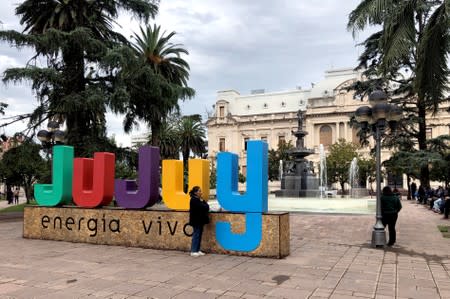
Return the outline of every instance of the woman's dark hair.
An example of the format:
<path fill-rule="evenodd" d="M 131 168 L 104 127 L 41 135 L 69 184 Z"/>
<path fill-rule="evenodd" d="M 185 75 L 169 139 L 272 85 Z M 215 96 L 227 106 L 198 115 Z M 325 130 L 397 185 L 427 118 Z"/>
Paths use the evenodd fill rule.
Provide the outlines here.
<path fill-rule="evenodd" d="M 195 186 L 189 191 L 189 195 L 192 196 L 194 196 L 196 192 L 197 192 L 201 189 L 200 188 L 199 186 Z"/>
<path fill-rule="evenodd" d="M 392 189 L 388 186 L 385 186 L 382 191 L 382 195 L 393 195 Z"/>

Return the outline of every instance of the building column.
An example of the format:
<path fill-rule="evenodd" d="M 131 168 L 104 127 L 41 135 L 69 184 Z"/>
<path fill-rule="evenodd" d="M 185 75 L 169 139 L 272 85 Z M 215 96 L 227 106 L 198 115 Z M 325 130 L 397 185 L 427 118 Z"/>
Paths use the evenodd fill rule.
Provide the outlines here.
<path fill-rule="evenodd" d="M 340 126 L 339 122 L 336 122 L 335 124 L 336 136 L 336 140 L 333 141 L 333 143 L 337 142 L 340 138 L 343 138 L 340 135 Z"/>

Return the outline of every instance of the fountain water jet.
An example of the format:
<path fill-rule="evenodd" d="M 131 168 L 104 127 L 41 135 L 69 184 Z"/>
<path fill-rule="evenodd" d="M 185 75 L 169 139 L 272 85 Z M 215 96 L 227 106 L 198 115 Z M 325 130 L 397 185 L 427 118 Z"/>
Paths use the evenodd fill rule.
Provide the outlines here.
<path fill-rule="evenodd" d="M 358 158 L 354 157 L 351 162 L 349 170 L 349 178 L 350 190 L 349 194 L 351 198 L 359 198 L 368 195 L 368 191 L 365 187 L 361 185 L 359 170 L 358 163 Z"/>
<path fill-rule="evenodd" d="M 326 193 L 328 184 L 327 179 L 326 157 L 323 144 L 319 144 L 319 155 L 320 159 L 319 170 L 319 186 L 320 198 L 322 198 L 327 197 Z"/>
<path fill-rule="evenodd" d="M 350 197 L 354 198 L 356 194 L 355 193 L 355 188 L 359 188 L 359 172 L 358 161 L 356 157 L 354 157 L 351 162 L 349 170 L 349 174 L 350 192 Z"/>

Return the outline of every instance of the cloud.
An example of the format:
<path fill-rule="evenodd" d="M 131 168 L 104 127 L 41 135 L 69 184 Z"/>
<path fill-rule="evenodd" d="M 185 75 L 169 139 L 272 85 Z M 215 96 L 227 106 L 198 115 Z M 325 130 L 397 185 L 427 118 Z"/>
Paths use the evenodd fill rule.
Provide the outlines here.
<path fill-rule="evenodd" d="M 217 90 L 234 89 L 245 95 L 253 89 L 263 88 L 267 91 L 277 91 L 295 88 L 297 86 L 309 87 L 311 82 L 317 82 L 322 79 L 325 71 L 332 68 L 352 67 L 356 65 L 358 49 L 354 46 L 365 38 L 363 33 L 357 42 L 346 29 L 348 14 L 359 4 L 359 0 L 290 1 L 286 0 L 273 1 L 263 0 L 256 1 L 220 0 L 199 1 L 195 0 L 170 0 L 160 2 L 160 12 L 156 19 L 149 22 L 161 25 L 163 30 L 177 32 L 173 42 L 182 44 L 191 54 L 184 58 L 189 62 L 191 69 L 189 85 L 196 90 L 196 98 L 180 103 L 184 114 L 204 113 L 215 103 Z M 0 43 L 0 66 L 17 64 L 22 65 L 32 56 L 25 52 L 19 52 L 5 43 Z M 4 0 L 0 16 L 4 28 L 18 28 L 18 18 L 14 16 L 15 0 Z M 125 145 L 129 145 L 130 137 L 123 134 L 120 117 L 108 115 L 108 131 Z M 139 23 L 123 13 L 117 21 L 121 26 L 120 30 L 127 38 L 139 30 Z M 25 101 L 29 105 L 30 99 L 24 91 L 15 88 L 7 90 L 3 88 L 0 91 L 0 98 L 14 99 L 16 92 L 18 101 Z M 145 125 L 137 132 L 145 130 Z"/>

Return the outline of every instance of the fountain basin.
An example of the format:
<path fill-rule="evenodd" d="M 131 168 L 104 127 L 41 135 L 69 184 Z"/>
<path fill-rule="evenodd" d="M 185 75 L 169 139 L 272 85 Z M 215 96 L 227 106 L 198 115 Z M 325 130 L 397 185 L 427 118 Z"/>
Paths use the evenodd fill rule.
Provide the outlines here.
<path fill-rule="evenodd" d="M 268 208 L 270 212 L 282 211 L 291 212 L 323 213 L 338 214 L 363 214 L 361 215 L 375 214 L 376 210 L 376 199 L 368 197 L 364 198 L 323 198 L 323 199 L 311 197 L 305 197 L 301 198 L 295 197 L 276 197 L 272 194 L 270 194 L 268 199 Z M 220 209 L 217 200 L 211 200 L 209 203 L 212 211 L 216 211 Z"/>

